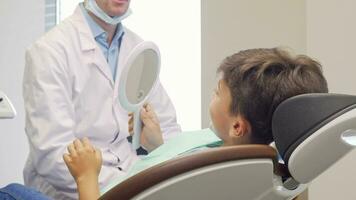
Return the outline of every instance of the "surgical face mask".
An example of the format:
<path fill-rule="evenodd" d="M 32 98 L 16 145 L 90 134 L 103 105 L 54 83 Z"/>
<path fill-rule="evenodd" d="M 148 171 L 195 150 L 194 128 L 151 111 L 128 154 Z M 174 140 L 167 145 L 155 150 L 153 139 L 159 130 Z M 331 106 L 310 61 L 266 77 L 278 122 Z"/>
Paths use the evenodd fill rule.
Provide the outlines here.
<path fill-rule="evenodd" d="M 99 18 L 105 22 L 109 24 L 115 25 L 119 24 L 122 20 L 129 16 L 132 12 L 131 9 L 128 9 L 123 15 L 119 16 L 111 17 L 104 12 L 97 4 L 95 0 L 88 0 L 84 3 L 86 9 L 91 12 Z"/>

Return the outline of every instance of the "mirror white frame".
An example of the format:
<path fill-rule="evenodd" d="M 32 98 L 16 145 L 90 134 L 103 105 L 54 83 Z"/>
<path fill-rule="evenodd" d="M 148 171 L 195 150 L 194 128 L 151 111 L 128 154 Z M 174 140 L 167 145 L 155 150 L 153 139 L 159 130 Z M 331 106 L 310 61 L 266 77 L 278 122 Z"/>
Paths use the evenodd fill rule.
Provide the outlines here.
<path fill-rule="evenodd" d="M 134 125 L 133 130 L 134 132 L 132 138 L 132 146 L 134 150 L 138 149 L 141 145 L 140 144 L 140 137 L 142 129 L 142 123 L 140 117 L 140 112 L 141 108 L 147 100 L 151 93 L 153 88 L 155 88 L 159 78 L 161 60 L 160 62 L 160 53 L 158 47 L 152 42 L 147 41 L 143 41 L 133 48 L 128 57 L 125 64 L 120 76 L 119 83 L 119 100 L 122 107 L 128 111 L 134 113 Z M 146 96 L 140 98 L 138 103 L 134 103 L 130 102 L 126 92 L 127 86 L 128 78 L 130 70 L 135 61 L 141 57 L 139 56 L 148 50 L 152 50 L 157 56 L 156 58 L 157 60 L 156 73 L 153 82 L 152 86 L 147 93 Z M 139 81 L 141 80 L 136 80 Z"/>
<path fill-rule="evenodd" d="M 0 119 L 11 119 L 15 117 L 16 115 L 16 111 L 14 107 L 8 97 L 1 91 L 0 92 Z"/>

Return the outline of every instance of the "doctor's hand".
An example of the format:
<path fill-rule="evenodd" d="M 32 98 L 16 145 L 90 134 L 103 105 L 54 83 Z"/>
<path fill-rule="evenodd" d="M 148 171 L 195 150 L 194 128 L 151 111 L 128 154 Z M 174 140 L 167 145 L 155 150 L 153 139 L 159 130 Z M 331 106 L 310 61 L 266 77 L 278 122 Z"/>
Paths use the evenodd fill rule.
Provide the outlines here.
<path fill-rule="evenodd" d="M 90 142 L 88 138 L 85 138 L 81 140 L 77 139 L 72 142 L 74 143 L 69 144 L 67 148 L 69 153 L 63 154 L 63 158 L 70 172 L 74 178 L 77 183 L 84 182 L 94 182 L 98 180 L 98 175 L 99 175 L 102 163 L 102 159 L 100 150 L 93 147 Z"/>
<path fill-rule="evenodd" d="M 163 144 L 163 139 L 161 130 L 158 118 L 153 108 L 150 104 L 145 104 L 141 110 L 140 114 L 143 125 L 141 134 L 140 143 L 148 152 L 150 152 L 162 144 Z M 132 136 L 133 132 L 133 115 L 129 114 L 130 119 L 129 120 L 129 131 Z"/>

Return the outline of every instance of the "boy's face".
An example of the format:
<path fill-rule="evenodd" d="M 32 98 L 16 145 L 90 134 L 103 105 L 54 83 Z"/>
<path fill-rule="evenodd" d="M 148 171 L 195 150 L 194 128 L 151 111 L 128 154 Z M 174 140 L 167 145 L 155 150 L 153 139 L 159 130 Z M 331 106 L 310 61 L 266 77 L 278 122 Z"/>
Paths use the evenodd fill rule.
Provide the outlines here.
<path fill-rule="evenodd" d="M 230 113 L 230 107 L 232 100 L 231 93 L 229 87 L 228 87 L 226 82 L 222 79 L 220 79 L 214 91 L 210 104 L 210 116 L 215 130 L 218 137 L 220 137 L 224 142 L 230 140 L 229 137 L 229 132 L 233 123 L 233 118 Z"/>

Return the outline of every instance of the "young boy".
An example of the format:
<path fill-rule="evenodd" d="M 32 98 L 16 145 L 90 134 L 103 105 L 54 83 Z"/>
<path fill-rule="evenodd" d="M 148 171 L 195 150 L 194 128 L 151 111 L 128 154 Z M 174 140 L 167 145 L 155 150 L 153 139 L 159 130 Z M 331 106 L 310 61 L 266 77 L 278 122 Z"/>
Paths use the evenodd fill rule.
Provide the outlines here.
<path fill-rule="evenodd" d="M 277 48 L 272 49 L 254 49 L 242 51 L 226 58 L 218 69 L 218 73 L 222 75 L 214 92 L 210 106 L 210 113 L 214 131 L 208 129 L 191 133 L 185 133 L 161 145 L 141 160 L 134 164 L 128 172 L 128 176 L 132 175 L 153 165 L 198 148 L 207 148 L 212 146 L 249 144 L 253 143 L 268 144 L 273 141 L 271 123 L 273 112 L 280 103 L 288 98 L 305 93 L 328 93 L 327 82 L 322 74 L 321 67 L 319 63 L 305 56 L 292 56 L 287 52 Z M 87 138 L 76 140 L 68 147 L 69 154 L 64 154 L 64 159 L 71 173 L 77 182 L 80 199 L 97 199 L 99 195 L 98 177 L 101 165 L 100 151 L 94 149 Z M 156 117 L 152 108 L 148 104 L 141 112 L 144 125 L 149 126 L 151 130 L 160 134 L 160 128 L 156 122 Z M 120 183 L 120 179 L 113 184 Z"/>

